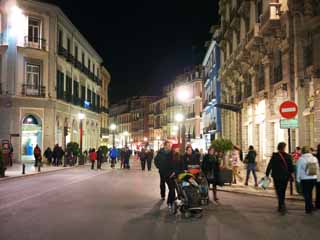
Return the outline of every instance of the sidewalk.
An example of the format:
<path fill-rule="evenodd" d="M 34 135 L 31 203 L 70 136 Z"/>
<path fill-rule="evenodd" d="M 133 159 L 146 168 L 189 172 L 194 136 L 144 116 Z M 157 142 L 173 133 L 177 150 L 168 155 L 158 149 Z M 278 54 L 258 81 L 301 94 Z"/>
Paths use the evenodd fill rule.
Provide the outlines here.
<path fill-rule="evenodd" d="M 41 174 L 58 171 L 62 171 L 61 170 L 73 168 L 68 166 L 69 167 L 58 166 L 60 167 L 46 165 L 44 164 L 42 168 L 41 166 L 41 172 L 38 172 L 38 168 L 35 168 L 33 164 L 29 163 L 31 164 L 25 164 L 25 174 L 22 174 L 22 164 L 13 164 L 13 166 L 12 167 L 8 167 L 5 173 L 5 177 L 4 178 L 0 178 L 0 181 L 3 181 L 17 178 L 24 177 Z"/>
<path fill-rule="evenodd" d="M 251 173 L 249 180 L 249 186 L 245 186 L 244 184 L 245 182 L 246 172 L 245 168 L 240 171 L 242 172 L 241 176 L 243 177 L 243 181 L 239 182 L 238 180 L 237 184 L 227 185 L 226 185 L 222 187 L 218 187 L 218 190 L 224 192 L 230 192 L 244 194 L 256 196 L 261 197 L 265 197 L 276 198 L 276 195 L 274 187 L 272 181 L 268 189 L 264 190 L 264 189 L 258 187 L 254 187 L 254 181 L 253 176 Z M 291 197 L 290 192 L 290 184 L 289 182 L 286 195 L 286 199 L 302 201 L 303 200 L 302 196 L 296 193 L 295 188 L 295 183 L 293 183 L 293 194 Z M 257 172 L 257 174 L 258 182 L 265 175 L 263 172 Z"/>

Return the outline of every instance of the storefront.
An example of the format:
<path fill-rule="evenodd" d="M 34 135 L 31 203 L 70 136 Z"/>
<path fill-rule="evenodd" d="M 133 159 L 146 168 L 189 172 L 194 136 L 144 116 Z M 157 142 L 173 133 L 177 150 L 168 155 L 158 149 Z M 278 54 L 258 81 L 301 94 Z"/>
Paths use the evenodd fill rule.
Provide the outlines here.
<path fill-rule="evenodd" d="M 34 161 L 33 150 L 37 144 L 42 150 L 42 124 L 41 120 L 37 117 L 33 115 L 28 115 L 23 119 L 21 129 L 21 159 L 23 162 Z"/>

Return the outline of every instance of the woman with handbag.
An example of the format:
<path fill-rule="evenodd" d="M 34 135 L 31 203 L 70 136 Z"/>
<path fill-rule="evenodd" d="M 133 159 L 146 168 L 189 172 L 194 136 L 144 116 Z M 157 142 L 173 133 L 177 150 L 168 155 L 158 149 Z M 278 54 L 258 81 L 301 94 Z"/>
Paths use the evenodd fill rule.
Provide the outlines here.
<path fill-rule="evenodd" d="M 220 174 L 220 162 L 216 155 L 215 154 L 215 149 L 212 147 L 211 146 L 208 150 L 208 154 L 207 154 L 203 157 L 203 161 L 201 167 L 202 170 L 206 177 L 209 184 L 209 185 L 212 184 L 213 188 L 213 193 L 214 201 L 218 201 L 217 194 L 217 185 L 220 185 L 220 180 L 219 182 Z"/>

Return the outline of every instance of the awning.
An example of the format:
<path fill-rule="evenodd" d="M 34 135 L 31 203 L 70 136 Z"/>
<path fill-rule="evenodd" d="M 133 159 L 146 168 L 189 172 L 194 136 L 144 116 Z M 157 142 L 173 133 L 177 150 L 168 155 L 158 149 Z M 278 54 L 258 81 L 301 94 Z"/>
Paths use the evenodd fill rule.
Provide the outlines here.
<path fill-rule="evenodd" d="M 237 104 L 220 103 L 219 103 L 215 104 L 215 107 L 228 110 L 235 112 L 240 112 L 241 110 L 241 105 Z"/>

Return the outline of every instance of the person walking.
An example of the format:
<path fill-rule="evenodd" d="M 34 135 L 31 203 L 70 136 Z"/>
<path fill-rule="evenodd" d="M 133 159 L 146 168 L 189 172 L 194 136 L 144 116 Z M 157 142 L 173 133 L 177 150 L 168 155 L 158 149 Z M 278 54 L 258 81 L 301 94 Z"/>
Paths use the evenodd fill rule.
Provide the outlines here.
<path fill-rule="evenodd" d="M 232 151 L 231 156 L 232 172 L 233 184 L 236 184 L 237 182 L 237 177 L 241 182 L 243 179 L 240 173 L 240 164 L 241 160 L 240 159 L 240 155 L 239 148 L 236 146 L 234 146 Z"/>
<path fill-rule="evenodd" d="M 89 154 L 89 156 L 91 163 L 91 168 L 93 171 L 95 163 L 95 162 L 97 159 L 97 154 L 94 148 L 92 149 L 91 150 Z"/>
<path fill-rule="evenodd" d="M 126 169 L 130 169 L 130 158 L 132 153 L 130 149 L 129 150 L 128 146 L 125 146 L 124 153 L 124 168 Z"/>
<path fill-rule="evenodd" d="M 141 153 L 140 151 L 139 155 L 141 166 L 141 170 L 144 171 L 145 171 L 146 161 L 147 163 L 147 159 L 148 155 L 147 157 L 147 152 L 145 148 L 142 148 Z"/>
<path fill-rule="evenodd" d="M 121 148 L 120 151 L 120 167 L 121 169 L 126 167 L 124 165 L 125 157 L 125 148 Z"/>
<path fill-rule="evenodd" d="M 111 168 L 115 168 L 115 165 L 118 154 L 118 152 L 115 146 L 113 146 L 109 153 L 109 157 L 111 158 Z"/>
<path fill-rule="evenodd" d="M 165 141 L 164 143 L 164 147 L 159 150 L 155 158 L 155 159 L 154 163 L 158 170 L 159 170 L 160 180 L 160 191 L 161 199 L 165 201 L 166 188 L 166 184 L 167 184 L 169 191 L 167 202 L 169 208 L 172 208 L 175 198 L 175 186 L 173 178 L 172 180 L 172 175 L 174 171 L 174 168 L 172 162 L 171 145 L 169 141 Z"/>
<path fill-rule="evenodd" d="M 183 173 L 186 169 L 185 170 L 185 165 L 182 157 L 180 151 L 180 144 L 173 144 L 171 148 L 172 161 L 174 173 L 175 176 L 177 176 L 181 173 Z"/>
<path fill-rule="evenodd" d="M 59 148 L 58 144 L 56 144 L 53 149 L 53 156 L 52 154 L 53 160 L 53 166 L 57 166 L 58 164 L 58 160 L 57 156 L 58 154 L 58 148 Z"/>
<path fill-rule="evenodd" d="M 309 147 L 303 147 L 302 150 L 302 154 L 300 158 L 297 163 L 297 182 L 301 183 L 303 194 L 305 201 L 305 210 L 307 214 L 311 214 L 313 210 L 313 206 L 312 197 L 313 190 L 316 185 L 319 172 L 319 168 L 318 159 L 312 155 L 312 154 Z"/>
<path fill-rule="evenodd" d="M 268 164 L 266 171 L 266 175 L 268 178 L 271 172 L 271 174 L 273 179 L 276 192 L 278 199 L 278 211 L 283 214 L 287 213 L 286 212 L 285 199 L 286 191 L 289 180 L 292 180 L 294 171 L 293 167 L 293 163 L 291 155 L 287 154 L 285 151 L 286 147 L 286 143 L 282 142 L 280 142 L 277 147 L 278 151 L 277 153 L 273 153 L 273 154 Z"/>
<path fill-rule="evenodd" d="M 13 146 L 10 142 L 9 147 L 9 166 L 13 166 L 13 155 L 14 151 Z"/>
<path fill-rule="evenodd" d="M 41 165 L 42 156 L 40 147 L 37 145 L 39 144 L 37 144 L 33 151 L 34 152 L 35 164 L 34 166 L 37 167 Z"/>
<path fill-rule="evenodd" d="M 154 153 L 153 149 L 149 149 L 147 152 L 147 154 L 146 158 L 148 171 L 151 171 L 152 165 L 152 161 L 154 157 Z"/>
<path fill-rule="evenodd" d="M 204 155 L 202 164 L 201 165 L 201 169 L 205 176 L 206 176 L 209 186 L 212 185 L 213 197 L 214 201 L 218 202 L 217 191 L 217 187 L 220 183 L 220 162 L 217 156 L 216 156 L 214 147 L 211 147 L 208 149 L 208 153 Z"/>
<path fill-rule="evenodd" d="M 103 159 L 103 152 L 101 147 L 99 147 L 96 153 L 97 155 L 97 169 L 101 169 L 101 167 Z"/>
<path fill-rule="evenodd" d="M 53 164 L 52 163 L 53 153 L 50 147 L 48 147 L 44 153 L 45 158 L 46 158 L 49 165 Z"/>
<path fill-rule="evenodd" d="M 190 145 L 186 147 L 186 152 L 183 157 L 183 159 L 185 166 L 186 169 L 190 169 L 199 168 L 200 166 L 200 155 L 194 152 L 191 145 Z"/>
<path fill-rule="evenodd" d="M 315 207 L 318 209 L 320 209 L 320 143 L 317 147 L 317 150 L 316 155 L 315 155 L 318 161 L 319 167 L 318 175 L 317 179 L 316 188 L 316 198 Z"/>
<path fill-rule="evenodd" d="M 253 174 L 255 183 L 255 187 L 257 187 L 258 186 L 256 172 L 256 164 L 257 166 L 256 159 L 257 154 L 256 151 L 254 149 L 253 145 L 249 146 L 249 150 L 246 156 L 244 161 L 247 165 L 247 169 L 245 185 L 248 186 L 248 183 L 251 171 Z"/>

